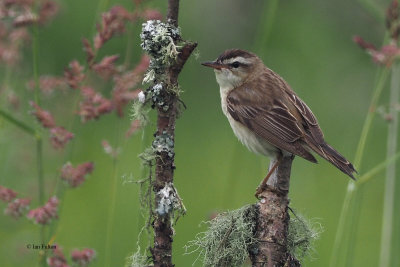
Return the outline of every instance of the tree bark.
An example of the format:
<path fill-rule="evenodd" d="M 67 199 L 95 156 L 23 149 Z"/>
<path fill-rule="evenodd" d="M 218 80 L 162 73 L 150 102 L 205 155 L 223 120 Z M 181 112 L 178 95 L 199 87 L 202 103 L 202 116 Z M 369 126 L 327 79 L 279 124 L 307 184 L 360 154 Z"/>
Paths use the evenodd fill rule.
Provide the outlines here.
<path fill-rule="evenodd" d="M 175 265 L 172 262 L 172 253 L 173 231 L 172 227 L 171 216 L 167 215 L 163 216 L 157 215 L 153 223 L 154 233 L 154 246 L 151 250 L 153 257 L 153 262 L 155 267 L 171 267 Z M 178 96 L 171 93 L 166 100 L 169 108 L 166 112 L 163 108 L 158 108 L 157 128 L 156 137 L 166 133 L 174 140 L 175 132 L 175 126 L 178 109 Z M 160 199 L 157 193 L 168 184 L 173 182 L 173 176 L 175 167 L 174 162 L 174 154 L 172 157 L 166 152 L 162 152 L 156 160 L 156 176 L 152 191 L 156 192 L 156 206 Z M 188 58 L 197 45 L 196 43 L 184 42 L 183 48 L 181 48 L 177 59 L 167 70 L 166 88 L 176 88 L 178 85 L 178 76 Z M 169 0 L 168 5 L 167 20 L 175 26 L 178 27 L 179 0 Z M 173 40 L 176 41 L 183 41 L 181 40 Z"/>
<path fill-rule="evenodd" d="M 292 162 L 294 157 L 291 156 L 287 157 L 283 157 L 279 165 L 269 179 L 266 187 L 259 195 L 260 200 L 257 204 L 258 210 L 258 215 L 255 236 L 259 241 L 257 250 L 252 249 L 250 256 L 252 262 L 252 266 L 259 267 L 278 267 L 282 266 L 295 267 L 301 266 L 299 261 L 289 254 L 287 247 L 287 240 L 289 221 L 288 207 L 289 203 L 288 197 L 290 176 Z M 270 166 L 273 166 L 274 162 L 271 162 Z"/>

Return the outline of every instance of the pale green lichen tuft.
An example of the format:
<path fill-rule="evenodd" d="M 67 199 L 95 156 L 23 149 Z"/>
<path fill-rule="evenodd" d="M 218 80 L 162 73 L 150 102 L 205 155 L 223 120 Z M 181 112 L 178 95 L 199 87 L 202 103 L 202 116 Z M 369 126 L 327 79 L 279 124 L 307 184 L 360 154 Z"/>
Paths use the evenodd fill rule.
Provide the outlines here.
<path fill-rule="evenodd" d="M 152 80 L 163 73 L 163 70 L 176 60 L 179 53 L 178 50 L 179 46 L 176 45 L 174 40 L 180 40 L 180 29 L 169 23 L 164 23 L 158 20 L 150 20 L 142 24 L 142 31 L 140 35 L 142 41 L 141 46 L 150 56 L 151 60 L 148 73 L 145 77 L 145 80 L 148 81 Z M 153 71 L 155 73 L 150 73 Z"/>
<path fill-rule="evenodd" d="M 124 266 L 129 267 L 145 267 L 149 266 L 149 256 L 145 253 L 141 253 L 140 248 L 140 246 L 137 251 L 133 254 L 127 258 L 127 264 Z"/>
<path fill-rule="evenodd" d="M 156 107 L 166 112 L 171 107 L 166 103 L 169 103 L 171 99 L 171 93 L 178 96 L 178 92 L 169 91 L 166 85 L 165 87 L 166 81 L 165 71 L 178 57 L 181 46 L 176 44 L 181 40 L 179 28 L 170 23 L 165 23 L 158 20 L 151 20 L 142 24 L 142 31 L 140 36 L 142 41 L 141 46 L 150 56 L 150 62 L 148 70 L 143 79 L 143 83 L 149 83 L 150 87 L 146 91 L 146 95 L 148 95 L 152 103 L 152 108 Z"/>
<path fill-rule="evenodd" d="M 293 216 L 290 217 L 289 226 L 288 239 L 287 237 L 288 250 L 296 259 L 301 260 L 308 256 L 311 256 L 314 251 L 314 242 L 318 239 L 320 235 L 323 231 L 321 224 L 311 220 L 306 219 L 305 217 L 300 214 L 295 214 L 293 211 Z"/>
<path fill-rule="evenodd" d="M 145 107 L 144 103 L 140 102 L 138 99 L 134 101 L 131 107 L 130 116 L 131 120 L 137 120 L 140 122 L 140 126 L 144 128 L 147 124 L 149 120 L 149 115 L 148 117 L 149 109 Z"/>
<path fill-rule="evenodd" d="M 196 260 L 201 259 L 203 262 L 203 266 L 219 266 L 224 267 L 237 266 L 241 266 L 248 257 L 248 249 L 256 245 L 257 241 L 253 235 L 256 225 L 257 211 L 257 207 L 253 205 L 249 205 L 239 209 L 222 213 L 212 220 L 208 222 L 209 228 L 204 232 L 197 235 L 195 240 L 190 241 L 186 247 L 186 253 L 190 254 L 195 252 L 200 253 Z"/>
<path fill-rule="evenodd" d="M 146 148 L 145 151 L 139 154 L 139 157 L 142 161 L 143 166 L 150 166 L 150 167 L 154 165 L 154 160 L 156 159 L 157 155 L 152 147 L 148 148 Z"/>

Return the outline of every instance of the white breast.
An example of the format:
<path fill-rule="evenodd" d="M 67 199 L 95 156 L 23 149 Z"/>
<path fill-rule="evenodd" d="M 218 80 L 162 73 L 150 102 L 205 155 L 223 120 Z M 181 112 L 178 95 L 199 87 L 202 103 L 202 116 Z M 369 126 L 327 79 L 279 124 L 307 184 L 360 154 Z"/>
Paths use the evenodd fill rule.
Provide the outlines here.
<path fill-rule="evenodd" d="M 267 156 L 271 158 L 275 158 L 277 154 L 278 150 L 277 148 L 271 145 L 263 139 L 258 136 L 250 130 L 247 127 L 236 121 L 233 118 L 229 113 L 227 109 L 227 103 L 226 99 L 227 95 L 232 88 L 226 87 L 220 87 L 221 103 L 222 108 L 223 112 L 228 119 L 229 122 L 233 131 L 239 140 L 251 151 L 255 153 Z"/>

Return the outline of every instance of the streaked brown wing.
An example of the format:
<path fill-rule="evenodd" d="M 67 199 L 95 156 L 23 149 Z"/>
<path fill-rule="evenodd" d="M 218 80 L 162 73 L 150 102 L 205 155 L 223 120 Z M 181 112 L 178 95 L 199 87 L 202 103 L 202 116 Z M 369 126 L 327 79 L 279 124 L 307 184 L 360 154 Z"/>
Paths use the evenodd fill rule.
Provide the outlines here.
<path fill-rule="evenodd" d="M 230 115 L 237 121 L 244 125 L 271 144 L 281 149 L 302 157 L 313 162 L 316 162 L 315 158 L 303 147 L 302 139 L 305 133 L 302 125 L 302 121 L 296 120 L 296 115 L 301 118 L 298 114 L 291 113 L 291 109 L 296 111 L 293 106 L 289 107 L 284 103 L 268 96 L 268 92 L 257 92 L 248 88 L 239 87 L 229 93 L 227 97 L 227 108 Z"/>
<path fill-rule="evenodd" d="M 302 115 L 304 122 L 306 122 L 306 130 L 308 134 L 310 134 L 317 144 L 321 144 L 325 143 L 323 133 L 319 126 L 316 118 L 309 107 L 293 92 L 290 92 L 289 89 L 286 93 L 288 94 L 288 98 L 292 104 L 296 107 L 297 111 Z"/>

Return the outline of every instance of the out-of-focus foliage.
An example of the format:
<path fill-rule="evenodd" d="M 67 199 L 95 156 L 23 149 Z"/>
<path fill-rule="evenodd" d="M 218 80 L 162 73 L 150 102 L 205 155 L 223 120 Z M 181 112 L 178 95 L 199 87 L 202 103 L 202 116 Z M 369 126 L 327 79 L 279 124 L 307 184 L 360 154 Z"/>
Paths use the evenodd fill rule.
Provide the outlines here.
<path fill-rule="evenodd" d="M 201 66 L 200 62 L 214 59 L 224 50 L 230 48 L 243 48 L 259 54 L 267 65 L 284 77 L 316 115 L 329 143 L 350 159 L 353 158 L 374 82 L 375 67 L 370 60 L 351 40 L 355 33 L 377 44 L 383 37 L 384 25 L 378 22 L 356 1 L 332 1 L 324 0 L 280 1 L 273 20 L 268 19 L 265 1 L 223 0 L 217 1 L 206 0 L 202 1 L 182 1 L 179 22 L 183 37 L 199 42 L 200 58 L 188 61 L 180 76 L 181 96 L 188 109 L 177 122 L 175 146 L 176 160 L 175 184 L 187 209 L 187 214 L 175 224 L 174 251 L 173 260 L 177 267 L 191 265 L 197 255 L 184 255 L 184 245 L 205 229 L 200 223 L 216 211 L 232 210 L 254 202 L 253 192 L 268 169 L 268 159 L 254 155 L 237 141 L 221 111 L 218 86 L 212 71 Z M 149 124 L 145 131 L 126 139 L 123 133 L 130 125 L 128 115 L 119 120 L 114 112 L 70 130 L 76 135 L 70 148 L 72 157 L 66 158 L 66 152 L 54 150 L 45 142 L 45 168 L 46 196 L 52 196 L 62 165 L 68 160 L 74 165 L 91 160 L 96 166 L 89 179 L 81 187 L 67 191 L 63 200 L 55 240 L 66 252 L 77 246 L 94 248 L 98 259 L 90 266 L 104 266 L 108 217 L 115 215 L 109 249 L 112 266 L 122 266 L 126 258 L 136 250 L 137 237 L 145 221 L 141 217 L 138 184 L 124 183 L 126 176 L 138 181 L 143 178 L 138 154 L 151 144 L 142 144 L 143 136 L 152 136 L 154 125 Z M 308 218 L 318 218 L 325 230 L 315 245 L 316 253 L 304 261 L 304 266 L 328 266 L 339 216 L 348 177 L 320 158 L 318 166 L 296 157 L 293 165 L 290 196 L 292 205 Z M 95 22 L 99 20 L 99 13 L 116 4 L 132 7 L 131 1 L 87 1 L 69 0 L 60 2 L 60 14 L 39 32 L 39 74 L 62 75 L 69 62 L 74 59 L 84 62 L 86 56 L 82 49 L 82 38 L 94 36 Z M 32 197 L 31 207 L 36 207 L 38 203 L 35 160 L 35 144 L 26 134 L 0 119 L 0 183 Z M 357 229 L 354 266 L 376 266 L 378 262 L 383 187 L 381 175 L 363 187 L 362 223 Z M 38 251 L 26 249 L 26 245 L 39 243 L 38 227 L 26 220 L 16 220 L 2 215 L 0 221 L 0 261 L 3 266 L 29 266 L 36 263 Z M 26 89 L 26 82 L 31 79 L 31 49 L 25 49 L 23 67 L 11 73 L 9 84 L 21 97 L 18 118 L 29 123 L 33 119 L 28 113 L 32 92 Z M 378 116 L 368 141 L 363 165 L 365 169 L 382 161 L 385 156 L 386 122 Z M 123 61 L 127 54 L 131 66 L 140 61 L 141 53 L 139 36 L 141 25 L 127 27 L 133 35 L 132 50 L 126 53 L 127 35 L 111 40 L 100 53 L 99 58 L 119 50 Z M 66 92 L 60 91 L 50 99 L 42 96 L 42 104 L 56 114 L 57 122 L 67 127 L 72 120 L 74 102 Z M 122 149 L 117 160 L 117 168 L 113 169 L 113 159 L 104 153 L 101 143 L 104 138 Z M 114 172 L 117 178 L 115 208 L 111 216 L 111 198 Z M 167 1 L 155 0 L 148 3 L 165 11 Z M 112 87 L 105 80 L 103 96 L 110 96 Z M 4 82 L 6 74 L 5 68 L 0 65 L 0 85 Z M 266 23 L 273 21 L 267 40 L 264 38 Z M 147 239 L 142 237 L 141 248 L 146 247 Z M 386 92 L 381 99 L 387 99 Z"/>

